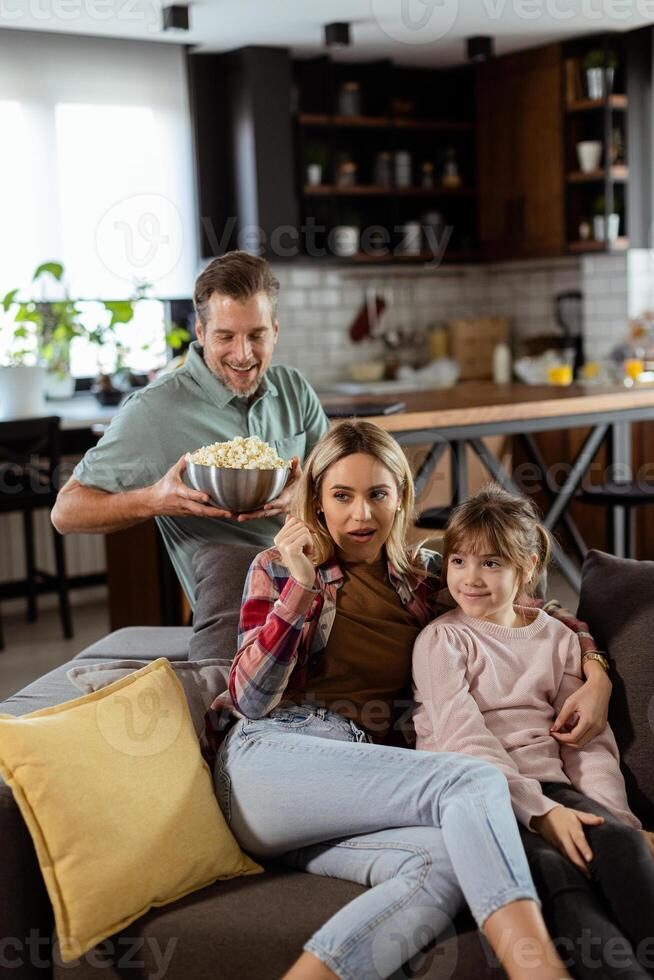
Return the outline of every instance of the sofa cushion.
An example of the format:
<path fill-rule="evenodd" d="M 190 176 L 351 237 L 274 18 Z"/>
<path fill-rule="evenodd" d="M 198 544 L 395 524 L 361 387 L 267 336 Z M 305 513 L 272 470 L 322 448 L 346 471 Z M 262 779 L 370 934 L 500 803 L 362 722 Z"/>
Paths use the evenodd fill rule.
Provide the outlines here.
<path fill-rule="evenodd" d="M 212 543 L 199 548 L 193 557 L 193 567 L 196 583 L 193 633 L 189 646 L 188 660 L 219 658 L 233 659 L 237 649 L 237 634 L 243 589 L 248 570 L 255 556 L 261 551 L 260 547 L 249 545 L 218 544 Z"/>
<path fill-rule="evenodd" d="M 118 929 L 125 927 L 153 906 L 170 903 L 219 879 L 259 873 L 263 870 L 241 852 L 224 819 L 214 795 L 210 771 L 201 758 L 182 687 L 167 660 L 161 658 L 105 688 L 73 701 L 19 718 L 0 716 L 0 771 L 11 789 L 32 837 L 53 909 L 64 962 L 76 958 Z"/>
<path fill-rule="evenodd" d="M 264 876 L 237 879 L 203 889 L 166 908 L 153 909 L 129 927 L 114 935 L 78 962 L 54 967 L 54 980 L 97 980 L 100 965 L 103 980 L 126 980 L 130 954 L 140 976 L 163 977 L 167 980 L 266 980 L 281 977 L 300 954 L 304 943 L 335 913 L 366 890 L 358 884 L 268 865 Z M 499 980 L 503 972 L 497 967 L 493 969 L 471 918 L 466 914 L 456 919 L 456 933 L 448 936 L 416 963 L 416 973 L 397 973 L 397 980 L 410 975 L 448 980 L 452 977 Z M 120 969 L 120 962 L 125 963 L 124 973 Z"/>
<path fill-rule="evenodd" d="M 216 695 L 227 688 L 230 669 L 230 662 L 226 660 L 213 659 L 200 661 L 169 661 L 176 676 L 182 685 L 188 705 L 196 735 L 200 741 L 205 758 L 211 758 L 212 749 L 205 741 L 205 716 Z M 85 694 L 100 690 L 119 679 L 141 668 L 145 664 L 136 660 L 112 660 L 102 664 L 77 663 L 69 669 L 68 676 L 71 682 Z"/>
<path fill-rule="evenodd" d="M 163 657 L 171 661 L 187 659 L 189 642 L 193 631 L 190 627 L 126 627 L 113 632 L 81 651 L 75 659 L 90 659 L 98 662 L 114 659 L 127 659 L 148 661 Z"/>
<path fill-rule="evenodd" d="M 629 800 L 634 811 L 647 828 L 654 827 L 654 562 L 619 558 L 599 551 L 590 551 L 584 563 L 578 617 L 587 622 L 600 649 L 606 651 L 611 665 L 612 692 L 609 717 L 620 751 Z"/>

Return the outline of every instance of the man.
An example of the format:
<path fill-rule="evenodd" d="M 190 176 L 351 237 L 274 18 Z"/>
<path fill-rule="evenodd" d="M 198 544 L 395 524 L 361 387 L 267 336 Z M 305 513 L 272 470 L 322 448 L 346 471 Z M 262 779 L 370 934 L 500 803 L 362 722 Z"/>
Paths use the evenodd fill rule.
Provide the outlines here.
<path fill-rule="evenodd" d="M 279 284 L 265 260 L 237 250 L 212 261 L 197 279 L 194 294 L 197 341 L 191 344 L 184 366 L 155 380 L 146 388 L 129 396 L 97 445 L 86 454 L 60 492 L 52 512 L 52 522 L 60 533 L 110 533 L 154 517 L 190 603 L 194 604 L 193 554 L 201 544 L 213 541 L 255 544 L 263 549 L 270 546 L 288 508 L 299 465 L 330 425 L 314 391 L 296 369 L 270 365 L 279 330 L 276 312 Z M 292 477 L 283 492 L 260 511 L 236 516 L 213 505 L 206 494 L 193 490 L 183 481 L 185 453 L 211 443 L 254 434 L 275 447 L 282 458 L 294 460 Z"/>

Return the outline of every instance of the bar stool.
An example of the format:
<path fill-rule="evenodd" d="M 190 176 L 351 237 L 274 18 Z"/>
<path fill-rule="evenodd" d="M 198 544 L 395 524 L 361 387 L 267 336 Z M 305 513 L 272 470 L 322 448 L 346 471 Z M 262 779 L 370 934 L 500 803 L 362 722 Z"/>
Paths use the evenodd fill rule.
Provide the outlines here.
<path fill-rule="evenodd" d="M 0 422 L 0 515 L 21 512 L 23 527 L 23 538 L 26 566 L 26 578 L 19 593 L 27 596 L 27 622 L 34 622 L 37 618 L 37 596 L 42 587 L 53 587 L 58 593 L 60 616 L 64 637 L 71 638 L 73 634 L 63 540 L 62 536 L 52 527 L 55 563 L 55 575 L 39 570 L 36 565 L 33 516 L 36 510 L 53 507 L 57 495 L 60 460 L 58 416 Z M 0 615 L 0 650 L 4 649 L 4 639 Z"/>
<path fill-rule="evenodd" d="M 654 484 L 635 480 L 609 480 L 602 484 L 584 486 L 576 498 L 584 503 L 608 508 L 611 515 L 611 529 L 610 538 L 612 554 L 622 557 L 635 558 L 635 548 L 632 530 L 632 509 L 636 507 L 654 505 Z M 616 511 L 617 507 L 624 508 L 624 547 L 622 547 L 620 528 Z"/>

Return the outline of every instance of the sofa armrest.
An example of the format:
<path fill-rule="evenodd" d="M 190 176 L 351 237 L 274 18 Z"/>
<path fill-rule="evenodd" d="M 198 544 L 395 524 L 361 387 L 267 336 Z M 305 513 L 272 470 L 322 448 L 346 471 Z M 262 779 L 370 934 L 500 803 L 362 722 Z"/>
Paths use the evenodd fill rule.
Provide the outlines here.
<path fill-rule="evenodd" d="M 54 926 L 52 910 L 31 838 L 10 788 L 0 778 L 0 839 L 3 845 L 2 871 L 0 878 L 0 959 L 4 972 L 16 980 L 43 980 L 52 976 L 51 942 Z"/>

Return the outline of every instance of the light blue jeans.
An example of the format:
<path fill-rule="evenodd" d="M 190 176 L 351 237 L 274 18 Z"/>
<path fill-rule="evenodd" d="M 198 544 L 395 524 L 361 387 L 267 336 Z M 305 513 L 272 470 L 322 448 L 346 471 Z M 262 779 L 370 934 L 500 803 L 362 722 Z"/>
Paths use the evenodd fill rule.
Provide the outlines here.
<path fill-rule="evenodd" d="M 222 810 L 243 850 L 260 860 L 273 859 L 312 873 L 355 881 L 370 889 L 339 911 L 304 946 L 344 980 L 377 980 L 389 977 L 409 958 L 452 927 L 452 921 L 466 900 L 480 926 L 493 911 L 514 900 L 537 898 L 514 817 L 505 777 L 493 766 L 459 754 L 416 751 L 373 744 L 356 725 L 333 711 L 310 706 L 277 708 L 262 720 L 240 720 L 226 737 L 215 765 L 215 789 Z"/>

